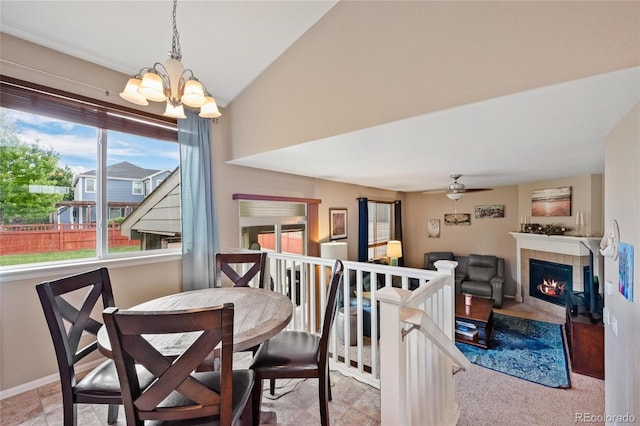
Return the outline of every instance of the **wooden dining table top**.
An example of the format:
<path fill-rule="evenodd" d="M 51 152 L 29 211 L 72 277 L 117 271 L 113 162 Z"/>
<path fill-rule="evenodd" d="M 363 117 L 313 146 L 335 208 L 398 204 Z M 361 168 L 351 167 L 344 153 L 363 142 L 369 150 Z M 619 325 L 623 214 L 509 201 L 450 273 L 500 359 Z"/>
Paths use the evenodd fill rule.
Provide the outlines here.
<path fill-rule="evenodd" d="M 167 311 L 211 307 L 229 303 L 234 303 L 234 352 L 244 351 L 256 346 L 270 338 L 286 327 L 292 317 L 293 305 L 290 299 L 279 293 L 258 288 L 242 287 L 224 287 L 183 292 L 162 297 L 139 304 L 128 309 L 138 311 Z M 195 339 L 198 333 L 179 333 L 149 336 L 148 341 L 164 355 L 180 355 Z M 97 334 L 98 348 L 106 357 L 111 357 L 111 347 L 106 327 L 102 326 Z"/>

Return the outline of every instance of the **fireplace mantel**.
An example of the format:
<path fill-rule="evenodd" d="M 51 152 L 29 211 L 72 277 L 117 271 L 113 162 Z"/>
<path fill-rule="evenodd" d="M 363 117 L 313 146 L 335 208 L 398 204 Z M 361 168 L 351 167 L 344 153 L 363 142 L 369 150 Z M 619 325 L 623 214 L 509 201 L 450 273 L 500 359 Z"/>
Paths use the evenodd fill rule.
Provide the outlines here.
<path fill-rule="evenodd" d="M 557 235 L 546 235 L 527 233 L 509 232 L 517 241 L 517 283 L 516 300 L 522 303 L 522 250 L 532 250 L 576 256 L 588 256 L 591 250 L 594 254 L 594 275 L 598 276 L 601 283 L 603 278 L 601 266 L 601 257 L 599 253 L 599 245 L 602 237 L 588 237 Z"/>

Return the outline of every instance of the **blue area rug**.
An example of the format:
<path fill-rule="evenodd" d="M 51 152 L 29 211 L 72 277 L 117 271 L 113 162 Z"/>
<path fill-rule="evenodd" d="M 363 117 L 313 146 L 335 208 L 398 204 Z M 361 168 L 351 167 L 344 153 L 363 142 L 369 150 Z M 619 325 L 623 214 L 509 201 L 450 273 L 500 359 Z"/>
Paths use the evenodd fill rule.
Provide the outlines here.
<path fill-rule="evenodd" d="M 489 346 L 487 350 L 467 344 L 456 342 L 456 345 L 471 362 L 480 366 L 504 373 L 536 383 L 555 388 L 571 388 L 562 325 L 503 315 L 494 312 L 494 324 Z"/>

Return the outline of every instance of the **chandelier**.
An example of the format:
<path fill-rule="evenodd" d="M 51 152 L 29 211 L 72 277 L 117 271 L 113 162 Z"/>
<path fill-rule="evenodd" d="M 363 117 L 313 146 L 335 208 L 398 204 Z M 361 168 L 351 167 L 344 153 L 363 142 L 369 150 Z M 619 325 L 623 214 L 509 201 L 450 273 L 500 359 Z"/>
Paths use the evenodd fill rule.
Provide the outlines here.
<path fill-rule="evenodd" d="M 161 102 L 166 101 L 166 109 L 163 115 L 174 118 L 186 118 L 183 105 L 200 109 L 199 116 L 205 118 L 215 118 L 221 116 L 214 98 L 207 92 L 206 88 L 194 75 L 190 69 L 185 69 L 180 61 L 182 57 L 176 21 L 177 0 L 173 0 L 173 26 L 172 49 L 169 53 L 169 58 L 164 65 L 157 62 L 151 67 L 145 67 L 129 79 L 124 90 L 120 95 L 123 99 L 138 105 L 149 105 L 148 101 Z"/>

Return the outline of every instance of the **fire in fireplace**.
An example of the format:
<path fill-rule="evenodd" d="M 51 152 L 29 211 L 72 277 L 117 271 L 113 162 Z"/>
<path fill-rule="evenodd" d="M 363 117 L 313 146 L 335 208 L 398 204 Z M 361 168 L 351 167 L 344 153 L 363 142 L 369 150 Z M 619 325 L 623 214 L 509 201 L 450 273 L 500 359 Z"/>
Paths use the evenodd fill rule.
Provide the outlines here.
<path fill-rule="evenodd" d="M 565 306 L 566 294 L 571 294 L 572 290 L 572 265 L 568 265 L 545 261 L 537 259 L 529 259 L 529 295 L 555 304 Z"/>

